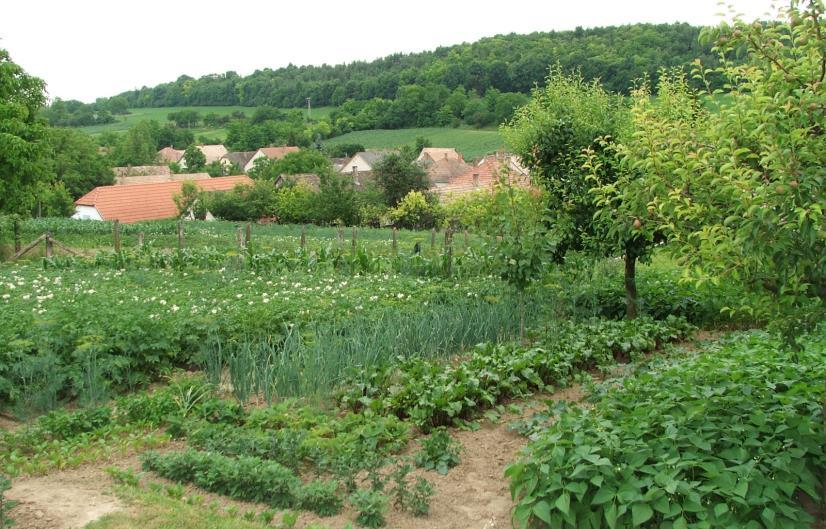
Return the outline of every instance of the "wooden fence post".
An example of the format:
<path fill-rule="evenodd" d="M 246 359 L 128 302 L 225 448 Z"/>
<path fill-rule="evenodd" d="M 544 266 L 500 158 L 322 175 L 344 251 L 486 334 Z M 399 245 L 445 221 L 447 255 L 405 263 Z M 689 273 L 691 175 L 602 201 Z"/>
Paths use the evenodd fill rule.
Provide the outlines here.
<path fill-rule="evenodd" d="M 464 246 L 465 250 L 467 250 L 469 246 L 469 237 L 468 230 L 466 229 L 464 229 Z"/>
<path fill-rule="evenodd" d="M 121 253 L 121 240 L 120 225 L 120 221 L 116 219 L 113 224 L 113 229 L 114 249 L 116 253 Z"/>
<path fill-rule="evenodd" d="M 179 219 L 178 226 L 178 248 L 179 250 L 183 250 L 185 241 L 184 236 L 184 228 L 183 221 Z"/>
<path fill-rule="evenodd" d="M 47 258 L 52 257 L 53 253 L 53 245 L 51 232 L 47 232 L 46 234 L 45 241 L 45 255 Z"/>
<path fill-rule="evenodd" d="M 138 232 L 138 237 L 137 242 L 138 248 L 143 248 L 144 244 L 144 239 L 145 235 L 143 231 Z"/>
<path fill-rule="evenodd" d="M 394 256 L 397 255 L 397 228 L 393 226 L 392 231 L 392 253 Z"/>
<path fill-rule="evenodd" d="M 251 223 L 248 222 L 246 226 L 245 233 L 245 247 L 249 249 L 251 240 Z"/>
<path fill-rule="evenodd" d="M 445 232 L 445 251 L 447 259 L 446 260 L 446 268 L 445 272 L 448 277 L 451 275 L 452 267 L 452 233 L 448 227 Z"/>
<path fill-rule="evenodd" d="M 338 243 L 340 250 L 343 246 L 344 240 L 343 230 L 343 226 L 338 226 L 337 231 L 338 239 Z"/>
<path fill-rule="evenodd" d="M 301 226 L 300 244 L 300 248 L 303 253 L 305 251 L 306 239 L 306 224 L 305 224 Z"/>
<path fill-rule="evenodd" d="M 240 226 L 238 226 L 236 232 L 236 240 L 239 250 L 243 250 L 245 245 L 244 243 L 244 239 L 243 228 Z"/>
<path fill-rule="evenodd" d="M 21 238 L 20 227 L 19 219 L 15 218 L 13 222 L 14 239 L 14 243 L 15 253 L 20 252 L 22 246 L 21 242 Z"/>
<path fill-rule="evenodd" d="M 355 253 L 357 245 L 357 229 L 354 225 L 352 228 L 352 251 Z"/>
<path fill-rule="evenodd" d="M 437 231 L 435 227 L 433 227 L 431 233 L 431 251 L 435 250 L 436 239 L 436 235 Z"/>

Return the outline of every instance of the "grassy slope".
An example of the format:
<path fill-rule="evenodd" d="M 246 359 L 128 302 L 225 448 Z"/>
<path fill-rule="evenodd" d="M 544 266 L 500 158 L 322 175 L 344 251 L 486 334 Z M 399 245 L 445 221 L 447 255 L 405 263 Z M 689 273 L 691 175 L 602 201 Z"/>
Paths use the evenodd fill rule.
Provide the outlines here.
<path fill-rule="evenodd" d="M 467 159 L 477 158 L 495 151 L 503 146 L 503 140 L 498 130 L 483 130 L 463 128 L 412 128 L 408 129 L 356 131 L 324 141 L 329 144 L 354 143 L 362 144 L 368 149 L 391 148 L 413 143 L 418 136 L 422 136 L 430 140 L 435 147 L 454 147 Z"/>
<path fill-rule="evenodd" d="M 144 120 L 155 120 L 161 123 L 166 123 L 168 113 L 184 110 L 194 110 L 202 114 L 215 113 L 219 115 L 227 115 L 239 110 L 250 116 L 255 112 L 255 107 L 229 106 L 195 106 L 193 107 L 163 107 L 130 109 L 128 114 L 124 116 L 116 116 L 116 122 L 104 125 L 81 127 L 85 132 L 95 135 L 104 132 L 121 132 Z M 204 134 L 221 139 L 225 138 L 226 132 L 224 128 L 214 129 L 201 127 L 192 129 L 196 136 Z M 312 109 L 312 116 L 316 118 L 327 117 L 336 107 L 320 107 Z"/>

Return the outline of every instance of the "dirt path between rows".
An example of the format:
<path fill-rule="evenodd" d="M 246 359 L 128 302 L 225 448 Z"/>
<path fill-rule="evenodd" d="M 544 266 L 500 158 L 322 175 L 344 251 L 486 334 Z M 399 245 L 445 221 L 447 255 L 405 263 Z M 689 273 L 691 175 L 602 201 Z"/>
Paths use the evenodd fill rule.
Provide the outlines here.
<path fill-rule="evenodd" d="M 529 417 L 536 411 L 546 408 L 541 402 L 548 399 L 555 400 L 579 401 L 582 397 L 580 386 L 573 386 L 550 395 L 536 395 L 519 414 L 505 414 L 495 424 L 485 421 L 478 431 L 451 430 L 451 435 L 462 443 L 461 463 L 444 476 L 431 472 L 424 473 L 417 471 L 413 475 L 424 475 L 433 485 L 435 493 L 431 503 L 429 516 L 420 519 L 392 508 L 388 511 L 386 527 L 397 529 L 508 529 L 512 528 L 510 514 L 513 503 L 510 498 L 508 482 L 503 476 L 505 468 L 517 458 L 519 450 L 527 444 L 527 439 L 517 433 L 508 431 L 508 424 L 518 419 Z M 309 513 L 302 513 L 298 526 L 304 527 L 313 521 L 331 529 L 340 529 L 353 522 L 357 514 L 348 507 L 338 516 L 321 519 Z M 414 450 L 418 448 L 418 443 L 414 441 L 410 446 Z"/>

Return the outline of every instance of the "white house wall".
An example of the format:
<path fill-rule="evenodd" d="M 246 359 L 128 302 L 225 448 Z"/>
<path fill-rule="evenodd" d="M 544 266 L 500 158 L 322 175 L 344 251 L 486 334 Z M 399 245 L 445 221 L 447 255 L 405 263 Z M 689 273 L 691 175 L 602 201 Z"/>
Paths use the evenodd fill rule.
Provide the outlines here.
<path fill-rule="evenodd" d="M 359 155 L 355 155 L 346 165 L 344 165 L 340 171 L 342 173 L 352 173 L 354 166 L 358 172 L 363 172 L 372 171 L 371 165 Z"/>
<path fill-rule="evenodd" d="M 70 218 L 80 220 L 96 220 L 101 221 L 104 220 L 96 208 L 92 206 L 77 205 L 74 215 Z"/>

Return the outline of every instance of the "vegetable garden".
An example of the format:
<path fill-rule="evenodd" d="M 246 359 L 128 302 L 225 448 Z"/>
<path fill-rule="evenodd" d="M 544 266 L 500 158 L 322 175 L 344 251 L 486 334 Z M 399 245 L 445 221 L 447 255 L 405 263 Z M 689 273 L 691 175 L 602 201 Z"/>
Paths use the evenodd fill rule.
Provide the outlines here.
<path fill-rule="evenodd" d="M 478 234 L 172 221 L 132 225 L 0 217 L 0 272 L 0 528 L 19 518 L 32 528 L 70 525 L 43 513 L 58 506 L 21 495 L 39 484 L 101 482 L 130 506 L 91 522 L 90 529 L 197 527 L 451 527 L 710 529 L 822 528 L 826 466 L 826 369 L 824 196 L 823 3 L 791 7 L 777 22 L 723 25 L 702 32 L 721 58 L 718 67 L 662 71 L 655 88 L 643 83 L 628 101 L 558 66 L 501 133 L 541 183 L 542 190 L 517 190 L 503 179 L 478 216 Z M 17 248 L 43 234 L 44 255 Z M 710 91 L 723 78 L 727 94 Z"/>

